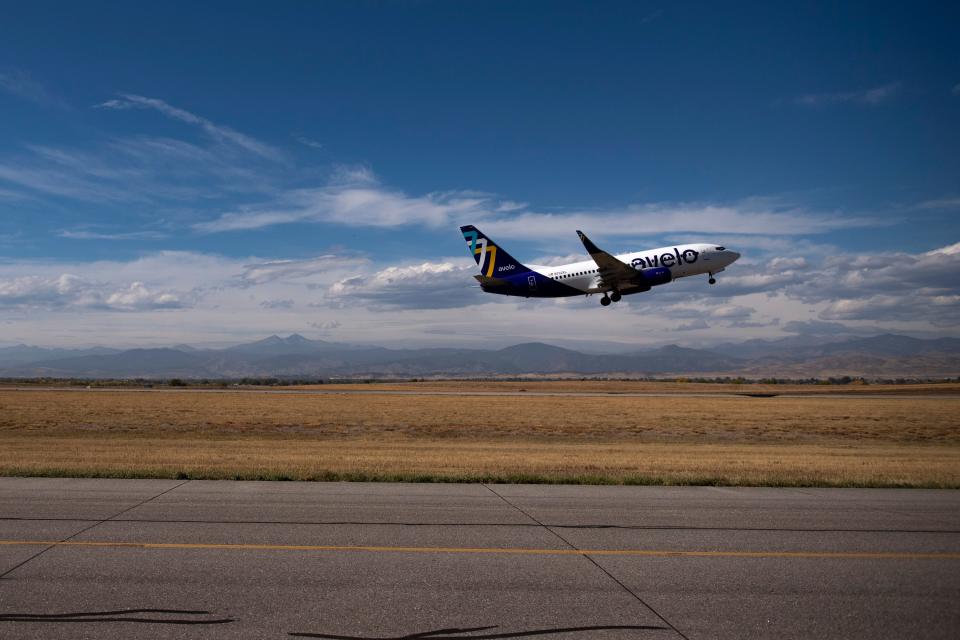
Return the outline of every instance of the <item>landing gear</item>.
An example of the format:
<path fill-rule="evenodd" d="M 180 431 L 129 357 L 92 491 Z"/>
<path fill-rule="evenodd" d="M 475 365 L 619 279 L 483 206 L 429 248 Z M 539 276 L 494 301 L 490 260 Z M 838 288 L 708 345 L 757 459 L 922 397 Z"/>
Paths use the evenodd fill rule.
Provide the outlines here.
<path fill-rule="evenodd" d="M 613 302 L 618 302 L 621 300 L 622 296 L 619 291 L 613 291 L 609 293 L 609 295 L 605 292 L 600 301 L 602 306 L 607 307 Z"/>
<path fill-rule="evenodd" d="M 711 286 L 712 285 L 716 284 L 716 280 L 712 273 L 710 273 L 709 276 L 708 282 Z"/>

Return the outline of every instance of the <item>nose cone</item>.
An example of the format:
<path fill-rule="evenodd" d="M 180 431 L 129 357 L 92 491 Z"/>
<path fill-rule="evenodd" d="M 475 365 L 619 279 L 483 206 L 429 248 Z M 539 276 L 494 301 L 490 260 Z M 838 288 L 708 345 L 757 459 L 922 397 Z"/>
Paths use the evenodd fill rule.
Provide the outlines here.
<path fill-rule="evenodd" d="M 729 251 L 729 250 L 724 253 L 726 253 L 726 257 L 728 261 L 727 264 L 731 264 L 737 260 L 741 257 L 741 253 L 734 251 Z"/>

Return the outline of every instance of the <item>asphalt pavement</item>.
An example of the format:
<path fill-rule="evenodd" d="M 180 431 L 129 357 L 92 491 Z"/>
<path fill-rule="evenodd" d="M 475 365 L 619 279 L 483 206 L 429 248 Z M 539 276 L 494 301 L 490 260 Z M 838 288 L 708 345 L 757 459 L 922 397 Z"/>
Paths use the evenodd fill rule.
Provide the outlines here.
<path fill-rule="evenodd" d="M 0 478 L 0 637 L 7 638 L 478 638 L 960 638 L 960 492 L 919 490 L 328 483 Z"/>

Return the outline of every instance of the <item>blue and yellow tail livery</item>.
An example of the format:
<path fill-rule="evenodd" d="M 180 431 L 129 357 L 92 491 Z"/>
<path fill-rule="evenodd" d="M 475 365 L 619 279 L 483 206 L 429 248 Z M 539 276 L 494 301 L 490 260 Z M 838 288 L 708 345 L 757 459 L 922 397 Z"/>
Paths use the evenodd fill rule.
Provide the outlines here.
<path fill-rule="evenodd" d="M 467 245 L 468 250 L 476 261 L 480 269 L 481 275 L 488 277 L 506 276 L 529 271 L 529 269 L 516 260 L 473 225 L 460 226 L 460 228 Z"/>

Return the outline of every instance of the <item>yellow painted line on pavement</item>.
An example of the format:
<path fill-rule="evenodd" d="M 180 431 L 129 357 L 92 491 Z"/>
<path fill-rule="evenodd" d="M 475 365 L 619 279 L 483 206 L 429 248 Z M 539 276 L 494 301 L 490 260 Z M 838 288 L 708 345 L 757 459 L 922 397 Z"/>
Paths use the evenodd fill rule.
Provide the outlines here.
<path fill-rule="evenodd" d="M 892 552 L 745 551 L 691 550 L 597 549 L 499 548 L 374 546 L 242 544 L 168 543 L 105 541 L 66 541 L 0 540 L 0 546 L 44 546 L 112 548 L 211 550 L 241 550 L 344 552 L 455 554 L 557 555 L 622 556 L 647 557 L 709 557 L 732 558 L 805 558 L 848 559 L 937 559 L 960 560 L 960 553 Z"/>

